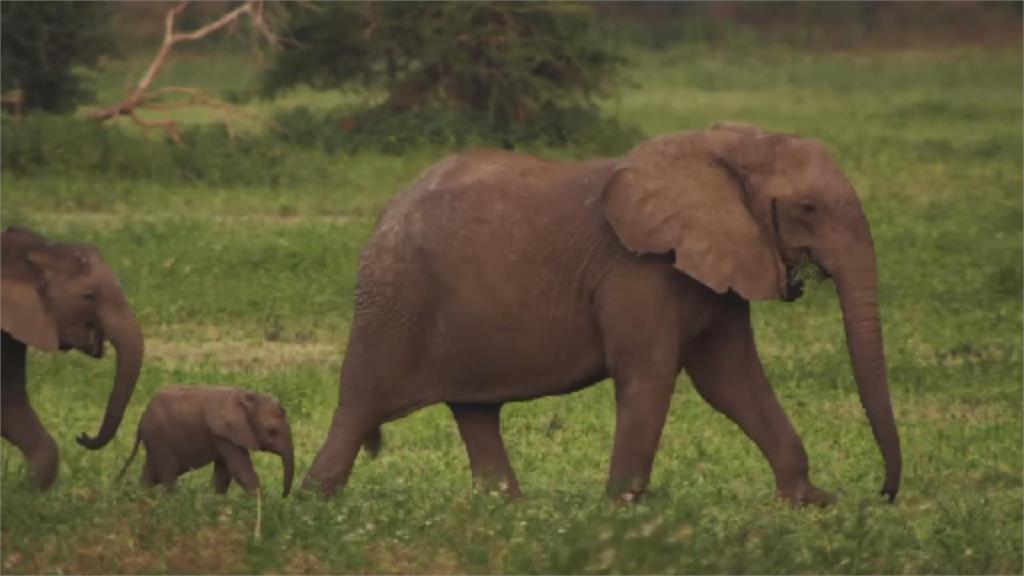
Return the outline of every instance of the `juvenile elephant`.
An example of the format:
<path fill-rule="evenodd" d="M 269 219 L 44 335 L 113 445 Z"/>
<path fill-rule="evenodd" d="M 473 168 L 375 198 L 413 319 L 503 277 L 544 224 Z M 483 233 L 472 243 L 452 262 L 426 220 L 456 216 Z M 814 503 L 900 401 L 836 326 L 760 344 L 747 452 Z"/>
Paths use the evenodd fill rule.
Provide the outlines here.
<path fill-rule="evenodd" d="M 233 479 L 250 494 L 259 489 L 259 481 L 252 464 L 249 452 L 259 450 L 274 453 L 281 457 L 284 470 L 284 496 L 289 494 L 293 478 L 294 454 L 290 427 L 285 411 L 272 396 L 233 388 L 205 386 L 171 386 L 162 389 L 153 397 L 141 418 L 133 450 L 117 477 L 122 477 L 136 455 L 140 441 L 146 445 L 146 458 L 140 481 L 148 487 L 159 483 L 172 490 L 179 476 L 183 473 L 214 463 L 213 483 L 217 493 L 225 493 Z"/>
<path fill-rule="evenodd" d="M 764 132 L 750 125 L 728 124 L 715 129 L 667 135 L 641 143 L 621 158 L 558 163 L 508 152 L 476 151 L 449 157 L 425 171 L 414 184 L 393 199 L 379 221 L 359 265 L 353 326 L 341 371 L 339 407 L 304 484 L 330 495 L 345 484 L 360 445 L 379 443 L 379 425 L 433 403 L 448 403 L 465 444 L 474 477 L 503 484 L 513 496 L 520 492 L 501 437 L 499 413 L 503 403 L 575 391 L 611 376 L 616 387 L 616 425 L 608 485 L 609 493 L 632 501 L 646 488 L 678 372 L 685 368 L 703 398 L 734 421 L 757 445 L 773 469 L 778 495 L 796 503 L 822 503 L 830 498 L 810 482 L 806 450 L 765 377 L 751 326 L 749 300 L 794 299 L 802 292 L 794 270 L 807 259 L 835 279 L 858 391 L 886 465 L 882 493 L 893 500 L 901 483 L 900 445 L 888 391 L 877 301 L 875 254 L 867 220 L 852 187 L 820 141 Z"/>
<path fill-rule="evenodd" d="M 57 476 L 59 457 L 56 443 L 44 427 L 30 403 L 26 388 L 26 344 L 45 351 L 77 349 L 94 358 L 103 357 L 105 339 L 110 339 L 117 351 L 117 363 L 114 383 L 100 430 L 96 436 L 78 435 L 77 442 L 89 449 L 100 449 L 114 437 L 137 382 L 144 351 L 143 334 L 114 274 L 95 248 L 89 245 L 49 242 L 46 238 L 23 228 L 10 227 L 2 233 L 2 249 L 0 298 L 2 302 L 2 366 L 0 380 L 0 433 L 24 453 L 34 482 L 43 489 L 49 488 Z"/>

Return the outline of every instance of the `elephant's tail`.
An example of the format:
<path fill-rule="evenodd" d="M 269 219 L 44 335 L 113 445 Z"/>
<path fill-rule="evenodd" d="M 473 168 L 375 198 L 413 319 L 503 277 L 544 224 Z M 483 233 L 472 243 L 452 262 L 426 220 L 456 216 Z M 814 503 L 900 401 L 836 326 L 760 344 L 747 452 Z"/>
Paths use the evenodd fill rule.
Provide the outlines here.
<path fill-rule="evenodd" d="M 381 450 L 383 443 L 381 428 L 378 426 L 371 431 L 364 442 L 363 447 L 367 454 L 372 458 L 376 458 Z"/>
<path fill-rule="evenodd" d="M 118 474 L 116 480 L 118 482 L 121 480 L 129 466 L 134 459 L 137 453 L 139 445 L 141 442 L 141 433 L 137 433 L 135 443 L 129 457 Z"/>

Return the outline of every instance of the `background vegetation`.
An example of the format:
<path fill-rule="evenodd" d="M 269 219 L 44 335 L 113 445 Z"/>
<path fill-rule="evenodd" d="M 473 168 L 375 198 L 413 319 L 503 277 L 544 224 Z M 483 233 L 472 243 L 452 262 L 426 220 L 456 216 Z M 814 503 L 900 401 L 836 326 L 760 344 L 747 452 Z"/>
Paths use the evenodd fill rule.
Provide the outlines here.
<path fill-rule="evenodd" d="M 225 498 L 211 493 L 208 470 L 186 475 L 175 494 L 137 489 L 138 461 L 121 484 L 113 478 L 130 449 L 136 421 L 155 389 L 171 383 L 217 383 L 268 391 L 280 397 L 294 422 L 298 474 L 303 475 L 325 435 L 336 400 L 338 369 L 348 333 L 358 252 L 388 199 L 430 163 L 476 140 L 423 139 L 432 124 L 408 124 L 395 147 L 328 145 L 317 136 L 322 112 L 382 99 L 379 89 L 321 92 L 303 88 L 238 104 L 255 113 L 296 115 L 284 135 L 257 128 L 232 142 L 206 109 L 173 113 L 188 128 L 181 148 L 126 124 L 100 126 L 70 117 L 32 117 L 3 123 L 2 224 L 26 224 L 57 239 L 93 241 L 114 266 L 147 334 L 147 361 L 119 437 L 102 452 L 83 451 L 72 437 L 97 425 L 112 378 L 113 358 L 98 362 L 77 354 L 30 354 L 30 395 L 62 449 L 61 475 L 53 491 L 40 495 L 27 483 L 21 454 L 2 444 L 0 567 L 5 572 L 221 572 L 866 573 L 1021 573 L 1022 566 L 1022 197 L 1022 62 L 1019 40 L 995 46 L 953 41 L 923 49 L 862 41 L 852 49 L 762 39 L 735 19 L 689 32 L 685 42 L 634 43 L 623 52 L 630 62 L 618 98 L 598 100 L 601 114 L 648 136 L 707 126 L 720 118 L 754 122 L 768 129 L 814 135 L 829 144 L 864 201 L 879 255 L 882 311 L 894 404 L 904 443 L 906 483 L 894 507 L 875 497 L 883 467 L 855 393 L 833 286 L 821 281 L 798 302 L 755 305 L 759 344 L 770 378 L 807 446 L 816 483 L 839 494 L 838 504 L 827 509 L 795 510 L 773 500 L 770 469 L 741 431 L 702 402 L 682 376 L 653 474 L 653 494 L 637 506 L 614 505 L 602 498 L 614 424 L 612 387 L 607 382 L 573 395 L 508 406 L 502 418 L 507 443 L 527 498 L 515 504 L 471 490 L 467 460 L 454 424 L 444 407 L 428 408 L 385 427 L 386 449 L 375 462 L 360 457 L 347 490 L 330 503 L 304 496 L 280 499 L 280 462 L 270 454 L 255 457 L 266 492 L 261 503 L 234 490 Z M 229 44 L 172 60 L 160 82 L 197 85 L 225 94 L 258 88 L 259 70 L 252 57 Z M 149 60 L 146 51 L 106 63 L 96 85 L 100 101 L 114 101 Z M 618 152 L 632 139 L 559 145 L 534 142 L 525 149 L 563 159 Z"/>
<path fill-rule="evenodd" d="M 440 114 L 434 128 L 443 132 L 445 127 L 475 128 L 479 135 L 501 141 L 505 147 L 540 139 L 559 145 L 578 140 L 583 123 L 603 123 L 592 97 L 607 94 L 624 59 L 612 50 L 590 6 L 570 3 L 424 3 L 398 4 L 330 3 L 311 9 L 294 4 L 285 42 L 262 77 L 263 94 L 274 94 L 300 84 L 333 89 L 357 83 L 386 90 L 384 101 L 344 119 L 347 132 L 365 133 L 367 127 L 398 116 L 407 125 L 390 127 L 395 134 Z"/>
<path fill-rule="evenodd" d="M 93 94 L 87 85 L 88 79 L 82 68 L 96 66 L 100 59 L 114 52 L 116 41 L 113 33 L 115 9 L 113 4 L 97 2 L 8 2 L 0 5 L 0 29 L 4 42 L 4 49 L 0 56 L 0 85 L 3 91 L 20 90 L 26 108 L 58 112 L 69 112 L 80 102 L 91 100 Z"/>

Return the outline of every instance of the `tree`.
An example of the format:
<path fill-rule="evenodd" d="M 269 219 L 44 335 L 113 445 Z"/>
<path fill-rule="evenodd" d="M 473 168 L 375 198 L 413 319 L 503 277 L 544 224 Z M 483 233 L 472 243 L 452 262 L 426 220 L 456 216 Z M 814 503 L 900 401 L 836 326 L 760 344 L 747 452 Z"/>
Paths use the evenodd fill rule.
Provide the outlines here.
<path fill-rule="evenodd" d="M 608 49 L 589 6 L 575 3 L 493 2 L 341 3 L 314 4 L 315 10 L 295 10 L 290 27 L 292 42 L 283 44 L 264 76 L 263 88 L 268 95 L 303 83 L 321 89 L 339 88 L 358 82 L 387 89 L 387 99 L 377 108 L 399 113 L 425 107 L 439 107 L 460 111 L 500 131 L 553 115 L 552 111 L 592 106 L 594 96 L 607 92 L 623 59 Z"/>
<path fill-rule="evenodd" d="M 180 145 L 182 141 L 177 123 L 171 119 L 145 119 L 137 113 L 137 109 L 167 110 L 189 107 L 207 107 L 216 109 L 221 113 L 228 132 L 232 137 L 231 117 L 240 115 L 256 119 L 260 118 L 241 112 L 207 91 L 195 87 L 167 86 L 157 89 L 151 89 L 151 85 L 164 66 L 174 46 L 182 42 L 196 41 L 236 24 L 246 16 L 257 39 L 261 39 L 272 46 L 277 43 L 277 38 L 266 18 L 264 0 L 246 0 L 213 20 L 189 32 L 176 31 L 176 20 L 190 5 L 189 0 L 183 0 L 166 12 L 164 19 L 164 35 L 160 46 L 145 73 L 133 89 L 128 92 L 119 103 L 90 112 L 90 117 L 100 121 L 104 121 L 124 116 L 130 118 L 137 124 L 146 128 L 163 128 L 172 140 Z"/>
<path fill-rule="evenodd" d="M 19 89 L 22 93 L 21 101 L 26 109 L 39 109 L 54 112 L 72 111 L 78 103 L 87 101 L 94 97 L 78 67 L 94 67 L 101 57 L 115 50 L 112 31 L 115 4 L 106 2 L 44 2 L 0 1 L 0 35 L 3 45 L 0 55 L 0 86 L 4 92 Z"/>

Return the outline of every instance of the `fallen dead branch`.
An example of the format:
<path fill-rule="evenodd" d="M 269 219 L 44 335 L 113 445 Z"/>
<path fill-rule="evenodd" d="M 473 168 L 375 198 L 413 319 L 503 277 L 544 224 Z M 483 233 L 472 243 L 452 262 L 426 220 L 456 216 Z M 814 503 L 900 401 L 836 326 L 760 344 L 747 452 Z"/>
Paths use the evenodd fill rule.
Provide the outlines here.
<path fill-rule="evenodd" d="M 0 105 L 6 106 L 10 107 L 14 115 L 15 121 L 20 123 L 23 114 L 24 98 L 24 91 L 19 89 L 14 89 L 0 95 Z"/>
<path fill-rule="evenodd" d="M 178 123 L 171 119 L 146 119 L 138 114 L 138 110 L 170 110 L 189 107 L 206 107 L 218 110 L 230 136 L 234 137 L 233 119 L 242 117 L 257 121 L 275 129 L 280 129 L 275 125 L 252 114 L 241 111 L 206 91 L 196 88 L 180 86 L 171 86 L 150 90 L 151 85 L 162 69 L 173 47 L 179 43 L 199 40 L 238 22 L 242 17 L 248 17 L 257 38 L 274 48 L 280 41 L 265 18 L 263 0 L 248 0 L 213 21 L 191 32 L 175 32 L 175 20 L 188 6 L 190 0 L 184 0 L 168 11 L 165 17 L 165 30 L 161 45 L 145 73 L 132 90 L 119 103 L 92 111 L 88 117 L 102 122 L 122 116 L 127 116 L 136 124 L 145 128 L 162 128 L 175 143 L 182 144 Z"/>

